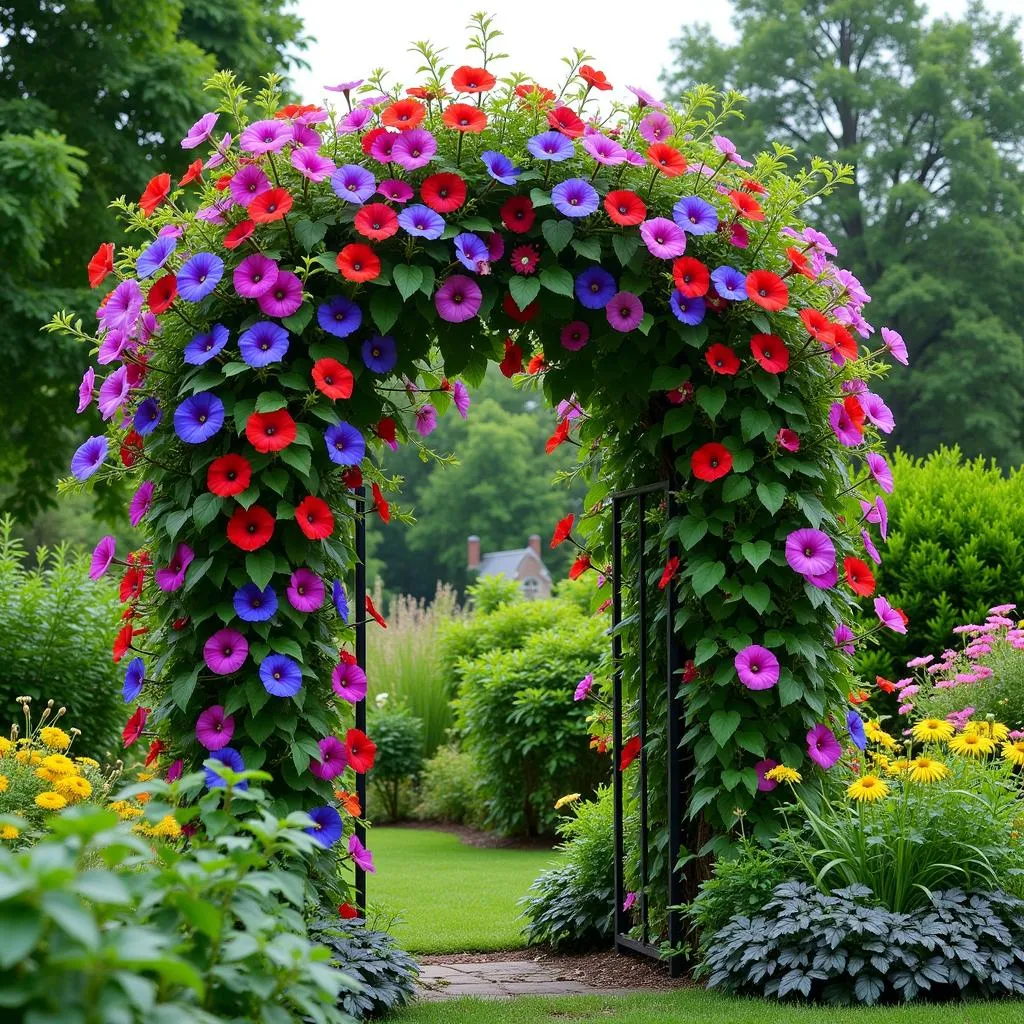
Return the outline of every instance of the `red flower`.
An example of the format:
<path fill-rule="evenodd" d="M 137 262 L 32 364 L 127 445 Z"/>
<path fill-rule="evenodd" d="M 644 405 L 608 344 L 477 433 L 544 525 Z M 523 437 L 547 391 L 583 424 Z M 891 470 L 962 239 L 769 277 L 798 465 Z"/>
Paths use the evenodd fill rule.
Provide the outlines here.
<path fill-rule="evenodd" d="M 905 626 L 909 625 L 909 618 L 904 612 L 901 608 L 895 608 L 896 613 L 899 615 L 904 625 Z"/>
<path fill-rule="evenodd" d="M 558 106 L 547 113 L 547 120 L 550 126 L 570 138 L 577 138 L 583 135 L 585 130 L 585 123 L 568 106 Z"/>
<path fill-rule="evenodd" d="M 858 356 L 857 343 L 847 328 L 839 323 L 831 323 L 832 344 L 825 346 L 830 349 L 835 348 L 848 360 L 855 360 Z"/>
<path fill-rule="evenodd" d="M 786 255 L 790 262 L 789 273 L 794 273 L 802 275 L 814 281 L 815 276 L 810 267 L 809 260 L 805 253 L 793 247 L 786 249 Z"/>
<path fill-rule="evenodd" d="M 764 214 L 759 203 L 749 194 L 738 190 L 734 190 L 729 193 L 729 199 L 740 216 L 753 221 L 764 221 Z"/>
<path fill-rule="evenodd" d="M 317 389 L 323 394 L 333 400 L 347 399 L 352 395 L 354 386 L 354 377 L 350 370 L 337 360 L 327 357 L 318 360 L 312 367 L 312 378 Z"/>
<path fill-rule="evenodd" d="M 416 86 L 406 88 L 407 94 L 416 98 L 425 100 L 440 99 L 448 95 L 446 91 L 443 87 L 429 86 L 431 87 Z"/>
<path fill-rule="evenodd" d="M 833 336 L 832 329 L 833 325 L 822 312 L 816 309 L 806 308 L 799 311 L 800 318 L 810 336 L 820 341 L 826 339 L 831 343 Z"/>
<path fill-rule="evenodd" d="M 326 539 L 332 534 L 334 526 L 334 518 L 327 503 L 320 498 L 310 495 L 303 499 L 295 509 L 295 521 L 307 539 L 314 541 Z"/>
<path fill-rule="evenodd" d="M 336 264 L 343 277 L 350 281 L 359 283 L 374 280 L 380 275 L 381 267 L 380 261 L 375 252 L 370 247 L 360 243 L 354 243 L 345 246 L 339 253 L 336 259 Z"/>
<path fill-rule="evenodd" d="M 261 453 L 276 452 L 288 447 L 296 438 L 296 423 L 285 409 L 265 413 L 254 413 L 249 416 L 245 429 L 246 437 L 256 450 Z"/>
<path fill-rule="evenodd" d="M 151 709 L 144 707 L 139 707 L 129 719 L 124 728 L 122 734 L 124 746 L 126 748 L 138 740 L 144 728 Z"/>
<path fill-rule="evenodd" d="M 777 311 L 783 309 L 787 305 L 789 296 L 787 284 L 778 275 L 766 270 L 756 270 L 747 275 L 746 283 L 748 298 L 768 311 Z"/>
<path fill-rule="evenodd" d="M 658 584 L 658 589 L 665 589 L 678 572 L 680 561 L 679 557 L 673 556 L 666 564 Z"/>
<path fill-rule="evenodd" d="M 363 481 L 362 472 L 360 466 L 351 466 L 342 475 L 342 480 L 346 487 L 353 490 L 361 486 Z"/>
<path fill-rule="evenodd" d="M 667 177 L 674 177 L 686 172 L 687 162 L 681 153 L 676 149 L 664 143 L 655 143 L 648 148 L 647 159 Z"/>
<path fill-rule="evenodd" d="M 240 222 L 231 229 L 225 237 L 223 241 L 223 246 L 227 249 L 235 249 L 251 236 L 255 228 L 255 224 L 251 219 L 247 219 Z"/>
<path fill-rule="evenodd" d="M 710 274 L 708 268 L 700 261 L 695 258 L 683 256 L 673 263 L 673 278 L 676 289 L 684 296 L 688 298 L 700 297 L 706 294 L 710 285 Z"/>
<path fill-rule="evenodd" d="M 121 579 L 119 589 L 119 598 L 122 603 L 129 601 L 136 601 L 141 596 L 145 583 L 145 572 L 143 567 L 131 564 L 126 570 Z"/>
<path fill-rule="evenodd" d="M 698 479 L 709 482 L 715 481 L 726 475 L 731 471 L 733 462 L 732 456 L 728 449 L 715 441 L 702 446 L 691 455 L 691 468 L 694 474 Z"/>
<path fill-rule="evenodd" d="M 751 350 L 756 360 L 765 371 L 775 374 L 785 371 L 789 365 L 789 352 L 781 337 L 771 334 L 756 334 L 751 340 Z"/>
<path fill-rule="evenodd" d="M 634 226 L 642 222 L 647 214 L 646 206 L 641 198 L 635 193 L 629 190 L 615 190 L 608 193 L 604 201 L 604 208 L 610 219 L 615 223 L 622 226 Z"/>
<path fill-rule="evenodd" d="M 531 275 L 535 272 L 540 255 L 536 247 L 531 245 L 521 245 L 513 249 L 510 255 L 510 263 L 514 272 L 523 276 Z"/>
<path fill-rule="evenodd" d="M 358 774 L 364 774 L 372 768 L 375 760 L 376 746 L 365 733 L 360 730 L 354 728 L 347 731 L 345 743 L 349 766 Z"/>
<path fill-rule="evenodd" d="M 552 549 L 557 547 L 570 537 L 574 521 L 574 514 L 570 513 L 558 521 L 550 545 Z"/>
<path fill-rule="evenodd" d="M 555 92 L 551 90 L 533 83 L 524 83 L 516 87 L 515 92 L 517 96 L 528 104 L 534 104 L 541 106 L 555 102 L 556 98 Z"/>
<path fill-rule="evenodd" d="M 464 179 L 455 173 L 444 172 L 428 176 L 422 183 L 420 187 L 420 194 L 424 203 L 434 211 L 443 214 L 452 212 L 462 206 L 467 196 L 467 189 Z"/>
<path fill-rule="evenodd" d="M 387 623 L 381 614 L 375 607 L 370 595 L 366 595 L 365 600 L 365 611 L 384 629 L 388 628 Z"/>
<path fill-rule="evenodd" d="M 163 743 L 160 739 L 154 739 L 151 744 L 144 762 L 144 767 L 148 767 L 157 760 L 160 754 L 166 749 Z"/>
<path fill-rule="evenodd" d="M 148 632 L 148 628 L 133 629 L 129 620 L 119 631 L 115 639 L 112 650 L 112 659 L 115 664 L 119 662 L 129 650 L 134 637 Z"/>
<path fill-rule="evenodd" d="M 508 337 L 505 341 L 504 357 L 499 364 L 499 368 L 502 374 L 510 379 L 514 374 L 521 372 L 523 367 L 522 349 Z"/>
<path fill-rule="evenodd" d="M 389 207 L 382 203 L 373 203 L 361 208 L 354 218 L 354 226 L 358 232 L 369 239 L 378 241 L 386 239 L 397 233 L 399 227 L 396 215 Z"/>
<path fill-rule="evenodd" d="M 169 195 L 171 184 L 170 175 L 165 172 L 155 176 L 150 180 L 140 198 L 139 205 L 143 212 L 144 216 L 149 216 Z"/>
<path fill-rule="evenodd" d="M 256 197 L 248 204 L 247 209 L 250 219 L 257 223 L 267 223 L 281 219 L 291 210 L 293 203 L 292 195 L 282 188 L 272 188 Z"/>
<path fill-rule="evenodd" d="M 120 446 L 119 453 L 122 463 L 127 468 L 131 468 L 137 460 L 138 456 L 144 449 L 144 438 L 136 431 L 132 428 L 125 436 Z"/>
<path fill-rule="evenodd" d="M 693 399 L 694 389 L 691 381 L 683 381 L 678 388 L 672 389 L 666 392 L 666 397 L 671 404 L 678 405 L 684 404 Z"/>
<path fill-rule="evenodd" d="M 724 344 L 717 343 L 711 346 L 706 352 L 705 357 L 708 365 L 714 373 L 724 375 L 735 375 L 741 366 L 740 361 L 733 350 Z"/>
<path fill-rule="evenodd" d="M 530 374 L 535 374 L 542 371 L 546 368 L 543 353 L 538 353 L 531 357 L 527 366 L 527 372 Z"/>
<path fill-rule="evenodd" d="M 586 571 L 591 568 L 591 562 L 589 554 L 583 554 L 576 559 L 570 568 L 568 576 L 570 580 L 576 580 Z"/>
<path fill-rule="evenodd" d="M 555 449 L 568 439 L 570 426 L 570 422 L 568 418 L 564 418 L 557 426 L 554 432 L 547 441 L 545 447 L 546 454 L 551 454 Z"/>
<path fill-rule="evenodd" d="M 176 278 L 174 274 L 166 274 L 155 282 L 148 293 L 147 300 L 150 309 L 153 314 L 158 315 L 166 311 L 170 306 L 177 295 Z"/>
<path fill-rule="evenodd" d="M 848 395 L 843 401 L 843 405 L 846 412 L 851 421 L 858 431 L 862 431 L 866 417 L 864 409 L 856 395 Z"/>
<path fill-rule="evenodd" d="M 190 616 L 185 616 L 175 619 L 172 623 L 172 629 L 175 631 L 181 631 L 190 623 Z"/>
<path fill-rule="evenodd" d="M 385 523 L 390 522 L 391 514 L 389 504 L 384 498 L 378 485 L 375 481 L 371 486 L 373 500 L 378 514 L 381 520 Z"/>
<path fill-rule="evenodd" d="M 207 473 L 207 489 L 219 497 L 228 497 L 241 493 L 249 487 L 251 479 L 251 465 L 245 457 L 239 454 L 230 453 L 216 459 L 209 465 Z"/>
<path fill-rule="evenodd" d="M 624 772 L 634 761 L 640 752 L 641 748 L 641 740 L 639 736 L 634 736 L 628 740 L 621 753 L 619 769 Z"/>
<path fill-rule="evenodd" d="M 401 99 L 385 108 L 381 114 L 381 121 L 383 125 L 401 130 L 407 130 L 415 128 L 420 125 L 426 115 L 426 106 L 414 99 Z"/>
<path fill-rule="evenodd" d="M 794 452 L 799 451 L 800 443 L 799 435 L 794 431 L 788 428 L 780 428 L 776 437 L 776 442 L 787 451 Z"/>
<path fill-rule="evenodd" d="M 233 177 L 233 174 L 229 172 L 222 175 L 214 181 L 214 186 L 216 190 L 223 191 L 228 188 Z"/>
<path fill-rule="evenodd" d="M 875 590 L 875 579 L 866 563 L 859 559 L 852 557 L 844 557 L 844 569 L 847 582 L 853 592 L 859 596 L 864 597 L 872 596 Z"/>
<path fill-rule="evenodd" d="M 487 124 L 487 117 L 481 109 L 473 105 L 462 103 L 452 103 L 445 109 L 442 119 L 444 124 L 450 128 L 465 133 L 478 133 L 483 132 Z"/>
<path fill-rule="evenodd" d="M 458 93 L 480 94 L 491 89 L 497 84 L 494 75 L 482 68 L 475 68 L 467 66 L 461 66 L 454 73 L 452 77 L 452 85 Z"/>
<path fill-rule="evenodd" d="M 605 73 L 597 70 L 589 65 L 583 65 L 579 71 L 579 75 L 590 87 L 598 89 L 600 91 L 607 91 L 613 88 L 612 84 L 608 82 Z"/>
<path fill-rule="evenodd" d="M 390 417 L 385 417 L 378 421 L 376 428 L 376 432 L 381 439 L 390 444 L 396 443 L 396 421 Z"/>
<path fill-rule="evenodd" d="M 880 676 L 876 676 L 876 684 L 882 692 L 889 693 L 895 692 L 896 688 L 894 683 Z"/>
<path fill-rule="evenodd" d="M 239 549 L 246 551 L 255 551 L 270 541 L 274 531 L 275 521 L 271 513 L 261 506 L 253 505 L 249 509 L 237 508 L 232 515 L 227 526 L 227 535 L 230 542 Z"/>
<path fill-rule="evenodd" d="M 344 902 L 338 906 L 338 913 L 341 918 L 347 920 L 353 919 L 359 917 L 359 913 L 358 909 L 347 902 Z"/>
<path fill-rule="evenodd" d="M 691 682 L 699 676 L 699 671 L 692 659 L 688 659 L 684 664 L 682 672 L 683 682 L 687 683 Z"/>
<path fill-rule="evenodd" d="M 106 242 L 101 244 L 87 265 L 89 283 L 91 288 L 97 288 L 113 269 L 113 259 L 114 247 L 113 243 Z"/>
<path fill-rule="evenodd" d="M 848 694 L 848 699 L 851 704 L 855 706 L 862 704 L 868 701 L 870 698 L 869 694 L 863 690 L 857 692 L 851 691 Z"/>
<path fill-rule="evenodd" d="M 767 194 L 767 188 L 752 178 L 745 178 L 742 182 L 743 189 L 753 193 L 763 194 Z"/>
<path fill-rule="evenodd" d="M 504 226 L 512 232 L 521 234 L 528 232 L 534 223 L 536 215 L 532 200 L 527 196 L 511 196 L 501 207 L 499 213 Z"/>
<path fill-rule="evenodd" d="M 194 181 L 202 182 L 203 161 L 200 158 L 189 164 L 183 177 L 178 181 L 178 186 L 182 187 Z"/>

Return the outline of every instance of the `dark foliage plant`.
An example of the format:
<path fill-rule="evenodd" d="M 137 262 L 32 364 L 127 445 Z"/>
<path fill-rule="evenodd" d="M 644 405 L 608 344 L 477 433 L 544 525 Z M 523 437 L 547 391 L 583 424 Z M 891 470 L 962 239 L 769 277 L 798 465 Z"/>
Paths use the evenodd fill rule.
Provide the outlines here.
<path fill-rule="evenodd" d="M 896 913 L 877 905 L 870 889 L 859 884 L 826 893 L 802 882 L 790 881 L 776 887 L 772 898 L 757 915 L 736 915 L 712 938 L 699 971 L 709 987 L 732 993 L 845 1005 L 973 998 L 1019 997 L 1024 995 L 1024 901 L 1000 891 L 970 894 L 958 889 L 933 892 L 928 905 L 907 913 Z"/>

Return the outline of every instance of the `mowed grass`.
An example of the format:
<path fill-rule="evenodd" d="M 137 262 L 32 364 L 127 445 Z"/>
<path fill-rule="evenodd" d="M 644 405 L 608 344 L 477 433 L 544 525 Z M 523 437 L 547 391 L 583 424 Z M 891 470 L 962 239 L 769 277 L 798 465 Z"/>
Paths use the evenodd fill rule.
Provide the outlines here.
<path fill-rule="evenodd" d="M 368 877 L 368 900 L 372 908 L 376 903 L 401 917 L 392 930 L 398 944 L 415 954 L 512 949 L 524 947 L 517 904 L 539 873 L 559 855 L 545 850 L 486 849 L 463 844 L 456 835 L 426 829 L 379 827 L 371 830 L 367 841 L 374 854 L 377 873 Z"/>
<path fill-rule="evenodd" d="M 396 1017 L 400 1024 L 1019 1024 L 1024 1018 L 1024 1002 L 960 1004 L 866 1009 L 804 1008 L 756 1000 L 733 999 L 696 989 L 663 994 L 607 997 L 583 996 L 518 998 L 511 1001 L 486 1001 L 467 999 L 416 1005 Z"/>

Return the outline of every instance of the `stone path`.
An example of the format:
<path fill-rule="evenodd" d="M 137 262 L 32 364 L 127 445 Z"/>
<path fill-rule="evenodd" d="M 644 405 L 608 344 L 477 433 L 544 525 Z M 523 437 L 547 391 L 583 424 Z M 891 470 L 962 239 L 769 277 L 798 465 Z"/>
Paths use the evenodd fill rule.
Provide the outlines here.
<path fill-rule="evenodd" d="M 466 997 L 502 999 L 526 995 L 567 995 L 571 994 L 622 995 L 638 990 L 625 988 L 598 988 L 576 981 L 561 978 L 558 967 L 530 961 L 512 961 L 462 962 L 421 966 L 417 997 L 420 1001 L 435 1001 Z"/>

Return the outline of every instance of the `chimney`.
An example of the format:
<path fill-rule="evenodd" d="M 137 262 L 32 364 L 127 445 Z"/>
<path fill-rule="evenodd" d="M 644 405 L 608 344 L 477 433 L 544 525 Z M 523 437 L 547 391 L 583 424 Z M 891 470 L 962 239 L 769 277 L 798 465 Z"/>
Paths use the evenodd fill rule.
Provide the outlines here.
<path fill-rule="evenodd" d="M 467 567 L 471 570 L 478 569 L 481 562 L 480 539 L 477 535 L 470 535 L 467 540 Z"/>
<path fill-rule="evenodd" d="M 540 560 L 542 560 L 541 553 L 541 537 L 537 534 L 531 534 L 528 539 L 528 545 L 534 552 Z"/>

